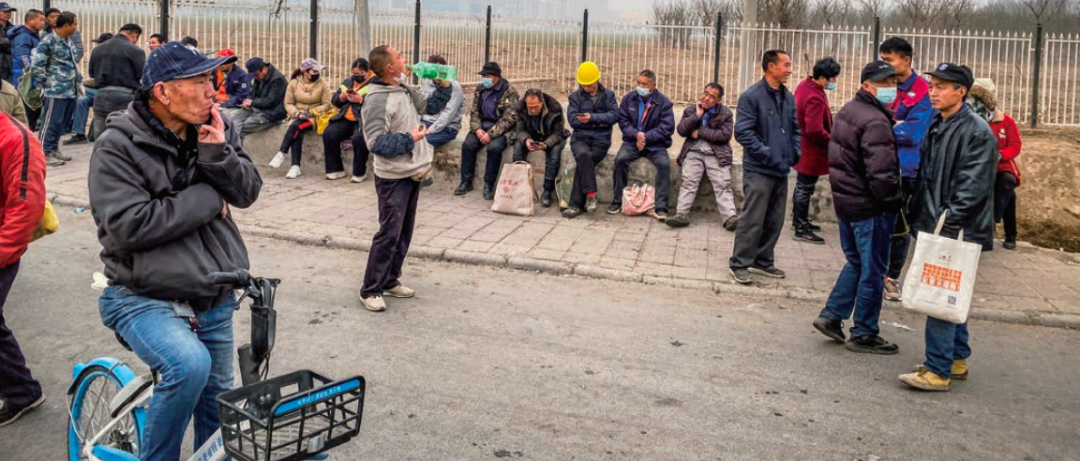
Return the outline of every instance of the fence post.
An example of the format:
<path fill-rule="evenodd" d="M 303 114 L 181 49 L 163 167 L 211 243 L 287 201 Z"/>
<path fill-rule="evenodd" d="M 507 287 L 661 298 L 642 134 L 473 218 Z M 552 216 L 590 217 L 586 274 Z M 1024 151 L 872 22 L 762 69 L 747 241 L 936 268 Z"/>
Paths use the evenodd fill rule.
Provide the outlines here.
<path fill-rule="evenodd" d="M 1039 105 L 1041 81 L 1041 68 L 1043 53 L 1042 54 L 1043 42 L 1043 28 L 1041 23 L 1037 24 L 1035 39 L 1035 54 L 1033 62 L 1032 97 L 1031 112 L 1031 128 L 1037 128 L 1039 115 Z"/>
<path fill-rule="evenodd" d="M 491 61 L 490 60 L 491 34 L 491 16 L 492 10 L 489 4 L 486 11 L 486 21 L 484 49 L 484 65 Z"/>
<path fill-rule="evenodd" d="M 585 9 L 584 11 L 582 31 L 582 39 L 581 58 L 581 62 L 587 61 L 588 32 L 588 9 Z"/>
<path fill-rule="evenodd" d="M 421 0 L 416 0 L 415 9 L 414 40 L 412 62 L 408 63 L 411 64 L 421 62 L 420 53 L 421 29 Z M 414 72 L 413 77 L 413 84 L 419 84 L 419 78 Z"/>
<path fill-rule="evenodd" d="M 310 0 L 310 24 L 309 51 L 311 59 L 318 59 L 318 8 L 319 10 L 318 0 Z"/>
<path fill-rule="evenodd" d="M 159 12 L 159 33 L 166 37 L 166 40 L 169 40 L 170 10 L 170 0 L 158 0 L 160 9 Z M 49 0 L 45 0 L 46 8 L 49 4 Z"/>
<path fill-rule="evenodd" d="M 43 0 L 42 11 L 47 11 L 51 6 L 51 0 Z"/>
<path fill-rule="evenodd" d="M 713 82 L 719 83 L 720 57 L 721 49 L 721 41 L 723 25 L 723 14 L 718 12 L 715 25 L 714 52 L 714 57 Z"/>
<path fill-rule="evenodd" d="M 881 42 L 881 30 L 880 17 L 875 17 L 873 24 L 873 48 L 871 51 L 871 60 L 877 60 L 879 55 L 878 50 L 880 46 Z"/>

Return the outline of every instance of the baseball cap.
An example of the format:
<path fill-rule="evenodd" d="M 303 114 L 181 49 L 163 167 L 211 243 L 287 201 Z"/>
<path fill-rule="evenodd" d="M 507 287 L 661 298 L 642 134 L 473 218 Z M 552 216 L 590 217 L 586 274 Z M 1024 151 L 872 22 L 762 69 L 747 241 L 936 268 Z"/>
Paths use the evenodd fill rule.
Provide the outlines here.
<path fill-rule="evenodd" d="M 229 57 L 236 56 L 235 52 L 232 50 L 228 48 L 222 48 L 217 54 L 218 57 Z"/>
<path fill-rule="evenodd" d="M 960 84 L 970 91 L 974 83 L 973 73 L 969 67 L 948 62 L 944 62 L 939 65 L 935 71 L 926 74 L 947 81 L 955 82 Z"/>
<path fill-rule="evenodd" d="M 209 58 L 193 47 L 186 46 L 178 42 L 169 42 L 151 52 L 147 60 L 141 80 L 142 90 L 148 91 L 158 83 L 178 79 L 188 78 L 208 73 L 223 64 L 234 62 L 238 59 L 234 56 Z"/>
<path fill-rule="evenodd" d="M 881 60 L 877 60 L 867 64 L 862 70 L 860 80 L 862 82 L 870 81 L 875 82 L 880 82 L 889 77 L 897 75 L 895 68 L 891 65 Z"/>
<path fill-rule="evenodd" d="M 0 2 L 0 12 L 12 12 L 17 11 L 17 9 L 8 3 L 6 2 Z"/>
<path fill-rule="evenodd" d="M 262 58 L 258 57 L 251 57 L 245 64 L 245 68 L 248 73 L 253 74 L 259 72 L 266 66 L 266 62 Z"/>

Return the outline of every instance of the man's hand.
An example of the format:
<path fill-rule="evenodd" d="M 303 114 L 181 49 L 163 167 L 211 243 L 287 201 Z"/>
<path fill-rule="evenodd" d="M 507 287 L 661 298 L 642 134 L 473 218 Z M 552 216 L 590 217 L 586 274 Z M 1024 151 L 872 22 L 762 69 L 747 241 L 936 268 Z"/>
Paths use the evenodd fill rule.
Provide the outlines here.
<path fill-rule="evenodd" d="M 220 114 L 220 110 L 216 107 L 212 107 L 209 123 L 200 125 L 198 137 L 200 143 L 209 144 L 225 144 L 224 124 Z"/>
<path fill-rule="evenodd" d="M 252 100 L 250 99 L 245 99 L 242 103 L 242 108 L 250 110 L 251 108 Z"/>
<path fill-rule="evenodd" d="M 422 140 L 426 136 L 430 133 L 427 127 L 419 123 L 410 133 L 414 142 L 418 142 Z"/>
<path fill-rule="evenodd" d="M 477 132 L 478 137 L 482 144 L 486 145 L 490 143 L 491 141 L 490 135 L 484 130 L 480 128 Z"/>
<path fill-rule="evenodd" d="M 643 145 L 646 141 L 646 137 L 644 132 L 638 132 L 636 137 L 638 144 Z"/>
<path fill-rule="evenodd" d="M 221 218 L 223 219 L 227 219 L 229 211 L 228 203 L 224 201 L 226 200 L 222 200 L 223 207 L 221 213 Z"/>
<path fill-rule="evenodd" d="M 696 139 L 697 139 L 699 135 L 699 131 L 700 130 L 696 129 L 692 132 L 691 137 L 691 138 Z"/>
<path fill-rule="evenodd" d="M 542 142 L 541 142 L 533 144 L 537 147 L 538 152 L 539 151 L 546 151 L 547 147 L 546 143 Z"/>
<path fill-rule="evenodd" d="M 536 143 L 531 139 L 526 139 L 525 141 L 525 145 L 528 151 L 532 152 L 537 150 L 537 143 Z"/>
<path fill-rule="evenodd" d="M 644 150 L 645 144 L 645 142 L 643 141 L 639 141 L 636 143 L 636 147 L 638 151 Z"/>
<path fill-rule="evenodd" d="M 702 106 L 700 102 L 696 102 L 698 103 L 695 103 L 695 112 L 698 117 L 699 117 L 703 116 L 704 112 L 703 106 Z"/>
<path fill-rule="evenodd" d="M 591 120 L 591 114 L 589 113 L 581 113 L 577 115 L 577 118 L 580 123 L 589 123 Z"/>

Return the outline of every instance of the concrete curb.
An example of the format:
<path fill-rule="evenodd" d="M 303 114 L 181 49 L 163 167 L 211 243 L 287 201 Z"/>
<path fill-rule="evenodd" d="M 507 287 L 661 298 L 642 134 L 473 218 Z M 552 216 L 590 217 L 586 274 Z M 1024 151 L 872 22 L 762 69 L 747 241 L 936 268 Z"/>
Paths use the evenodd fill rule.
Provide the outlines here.
<path fill-rule="evenodd" d="M 543 260 L 515 256 L 507 257 L 485 253 L 421 246 L 410 248 L 409 256 L 421 259 L 452 262 L 472 265 L 535 271 L 555 275 L 574 275 L 578 277 L 713 291 L 714 293 L 759 298 L 785 298 L 814 303 L 823 303 L 829 294 L 803 288 L 781 289 L 738 285 L 731 282 L 652 276 L 630 271 L 604 268 L 582 264 Z M 1007 311 L 989 308 L 973 307 L 969 318 L 1006 323 L 1070 329 L 1080 329 L 1080 315 L 1049 313 Z M 245 225 L 239 225 L 241 231 L 246 235 L 287 241 L 303 245 L 365 252 L 370 250 L 371 240 L 346 237 L 317 236 Z M 71 208 L 90 208 L 89 203 L 85 200 L 54 194 L 50 199 L 54 205 Z M 886 302 L 883 306 L 888 309 L 903 309 L 899 303 Z"/>

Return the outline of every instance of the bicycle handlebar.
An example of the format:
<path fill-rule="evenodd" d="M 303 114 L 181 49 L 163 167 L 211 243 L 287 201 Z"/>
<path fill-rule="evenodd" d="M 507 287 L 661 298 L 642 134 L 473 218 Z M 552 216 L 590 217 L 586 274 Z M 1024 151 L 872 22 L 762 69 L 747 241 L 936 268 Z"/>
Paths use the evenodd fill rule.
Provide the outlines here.
<path fill-rule="evenodd" d="M 208 277 L 211 284 L 218 286 L 247 287 L 250 283 L 251 279 L 251 275 L 246 269 L 240 269 L 230 272 L 214 272 L 209 274 Z"/>

